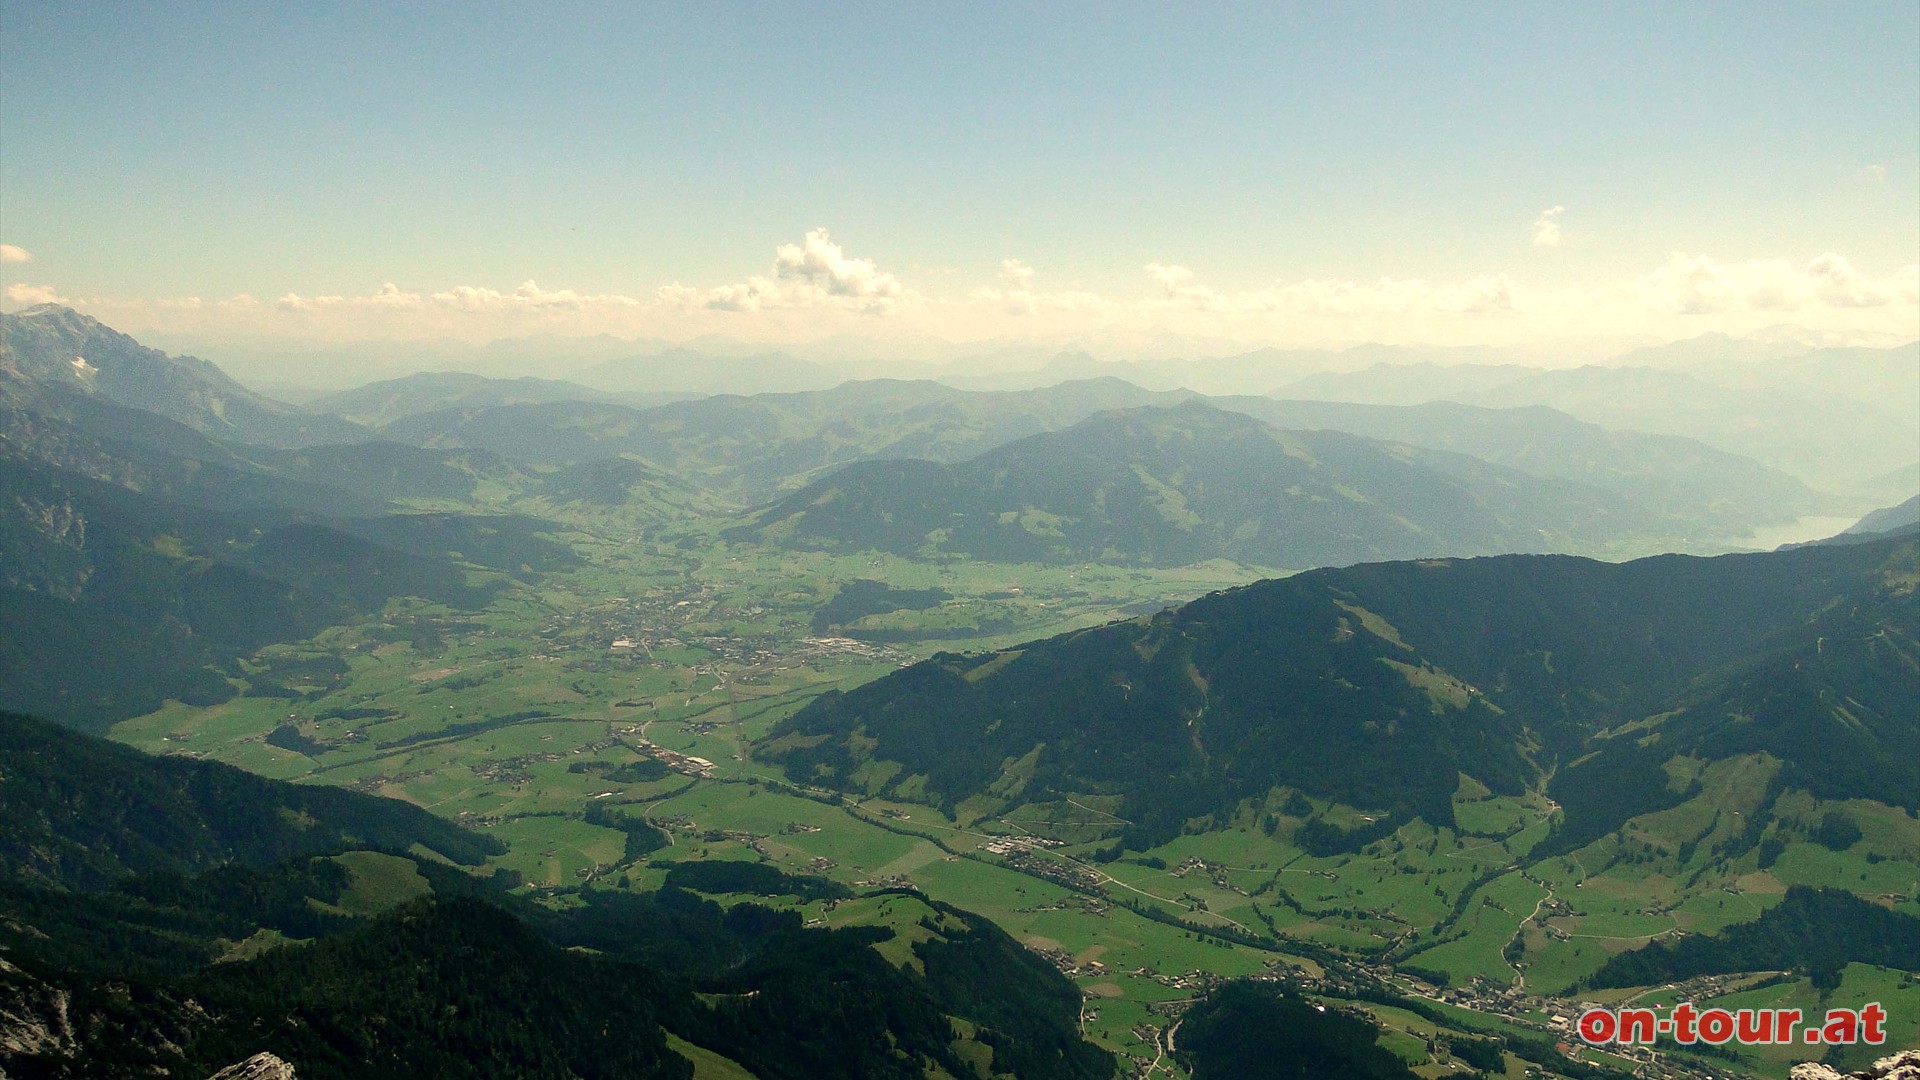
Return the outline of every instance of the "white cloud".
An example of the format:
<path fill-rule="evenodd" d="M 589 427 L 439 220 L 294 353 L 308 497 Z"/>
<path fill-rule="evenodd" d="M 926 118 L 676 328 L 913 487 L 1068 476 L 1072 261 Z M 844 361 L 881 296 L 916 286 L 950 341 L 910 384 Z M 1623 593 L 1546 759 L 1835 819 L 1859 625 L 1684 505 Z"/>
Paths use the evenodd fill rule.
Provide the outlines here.
<path fill-rule="evenodd" d="M 1910 264 L 1890 275 L 1888 283 L 1894 292 L 1897 304 L 1909 308 L 1920 307 L 1920 264 Z"/>
<path fill-rule="evenodd" d="M 1159 287 L 1159 295 L 1147 303 L 1160 308 L 1187 309 L 1223 315 L 1283 314 L 1325 317 L 1400 315 L 1427 312 L 1470 314 L 1515 310 L 1516 283 L 1505 274 L 1479 276 L 1454 285 L 1436 287 L 1421 279 L 1382 278 L 1371 283 L 1331 279 L 1309 279 L 1293 282 L 1277 282 L 1266 288 L 1226 293 L 1197 282 L 1195 274 L 1184 266 L 1150 263 L 1143 269 Z"/>
<path fill-rule="evenodd" d="M 676 282 L 657 289 L 655 295 L 656 302 L 668 307 L 680 309 L 695 309 L 703 306 L 706 294 L 697 288 Z"/>
<path fill-rule="evenodd" d="M 389 281 L 370 294 L 305 296 L 287 292 L 273 305 L 281 311 L 294 313 L 349 312 L 396 315 L 437 310 L 458 316 L 499 314 L 580 313 L 645 307 L 647 302 L 625 295 L 584 293 L 571 289 L 547 289 L 530 279 L 509 292 L 483 286 L 459 285 L 425 294 L 404 289 Z M 258 303 L 253 297 L 243 294 L 219 303 L 225 307 L 251 307 Z"/>
<path fill-rule="evenodd" d="M 1193 271 L 1183 266 L 1157 263 L 1148 263 L 1143 268 L 1144 272 L 1159 285 L 1170 297 L 1178 295 L 1182 289 L 1191 284 L 1196 276 Z"/>
<path fill-rule="evenodd" d="M 1517 284 L 1506 274 L 1478 276 L 1454 286 L 1442 289 L 1435 293 L 1434 305 L 1437 310 L 1471 314 L 1515 311 L 1514 293 Z"/>
<path fill-rule="evenodd" d="M 11 303 L 23 306 L 31 306 L 44 303 L 67 304 L 68 300 L 58 294 L 54 287 L 42 284 L 16 283 L 5 286 L 4 298 Z"/>
<path fill-rule="evenodd" d="M 1011 315 L 1031 315 L 1041 312 L 1093 312 L 1110 307 L 1109 302 L 1094 292 L 1076 289 L 1056 291 L 1037 291 L 1033 287 L 1038 271 L 1019 260 L 1010 258 L 1002 261 L 1000 278 L 1012 286 L 987 285 L 975 289 L 968 296 L 969 300 L 1000 308 Z"/>
<path fill-rule="evenodd" d="M 1186 266 L 1156 263 L 1145 264 L 1143 270 L 1160 288 L 1162 301 L 1167 304 L 1211 311 L 1220 309 L 1221 299 L 1211 288 L 1197 284 L 1195 273 Z"/>
<path fill-rule="evenodd" d="M 1877 182 L 1885 181 L 1887 174 L 1887 170 L 1885 166 L 1880 164 L 1872 164 L 1867 167 L 1866 171 L 1869 178 Z"/>
<path fill-rule="evenodd" d="M 34 258 L 33 254 L 26 249 L 12 244 L 0 243 L 0 263 L 10 264 L 31 262 Z"/>
<path fill-rule="evenodd" d="M 1266 292 L 1272 299 L 1268 308 L 1300 315 L 1345 317 L 1350 316 L 1407 313 L 1430 305 L 1431 289 L 1424 280 L 1383 277 L 1376 282 L 1366 283 L 1329 279 L 1309 279 L 1275 286 Z"/>
<path fill-rule="evenodd" d="M 1857 270 L 1842 256 L 1829 251 L 1811 261 L 1807 272 L 1815 297 L 1830 305 L 1840 307 L 1879 307 L 1893 302 L 1900 290 L 1894 281 L 1878 282 Z"/>
<path fill-rule="evenodd" d="M 873 260 L 848 258 L 840 245 L 832 242 L 826 228 L 808 231 L 802 245 L 786 244 L 777 248 L 776 275 L 781 279 L 804 282 L 821 288 L 832 295 L 850 297 L 862 300 L 898 297 L 903 290 L 893 275 L 880 272 Z"/>
<path fill-rule="evenodd" d="M 1881 308 L 1896 304 L 1915 305 L 1915 280 L 1920 278 L 1920 268 L 1907 266 L 1880 280 L 1858 270 L 1844 257 L 1828 251 L 1800 268 L 1783 259 L 1766 259 L 1724 264 L 1704 255 L 1673 254 L 1666 265 L 1641 279 L 1651 305 L 1691 315 L 1741 311 L 1785 312 L 1814 308 Z"/>
<path fill-rule="evenodd" d="M 1565 212 L 1565 206 L 1556 205 L 1542 211 L 1531 225 L 1532 238 L 1534 245 L 1542 247 L 1560 247 L 1563 241 L 1560 219 Z"/>
<path fill-rule="evenodd" d="M 306 312 L 341 308 L 371 310 L 402 310 L 420 308 L 424 298 L 418 293 L 403 290 L 389 281 L 373 293 L 355 296 L 327 295 L 304 297 L 290 292 L 282 296 L 276 303 L 279 308 L 287 311 Z"/>
<path fill-rule="evenodd" d="M 800 244 L 782 244 L 777 247 L 771 276 L 755 275 L 742 282 L 702 291 L 677 283 L 660 289 L 657 297 L 668 303 L 737 312 L 776 309 L 833 308 L 874 312 L 886 310 L 902 302 L 919 299 L 891 274 L 881 271 L 873 260 L 847 257 L 843 246 L 833 242 L 826 228 L 811 229 Z"/>
<path fill-rule="evenodd" d="M 431 298 L 436 304 L 467 312 L 542 309 L 582 310 L 611 307 L 639 307 L 643 301 L 619 294 L 588 294 L 569 289 L 550 290 L 542 288 L 534 280 L 528 280 L 510 293 L 474 286 L 458 286 L 452 289 L 433 293 Z"/>

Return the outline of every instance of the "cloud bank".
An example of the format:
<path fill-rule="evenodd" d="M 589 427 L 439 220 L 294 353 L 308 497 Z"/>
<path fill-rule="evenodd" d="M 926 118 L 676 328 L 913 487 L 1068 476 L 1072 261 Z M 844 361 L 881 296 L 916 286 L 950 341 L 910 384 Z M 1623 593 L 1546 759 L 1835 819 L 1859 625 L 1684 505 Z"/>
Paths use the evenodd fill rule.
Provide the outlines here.
<path fill-rule="evenodd" d="M 21 283 L 14 283 L 6 286 L 1 294 L 12 305 L 26 307 L 44 303 L 67 304 L 69 300 L 59 295 L 53 286 L 41 284 Z"/>
<path fill-rule="evenodd" d="M 1221 292 L 1198 282 L 1195 273 L 1184 266 L 1149 263 L 1142 269 L 1158 290 L 1155 302 L 1163 308 L 1182 308 L 1225 315 L 1264 313 L 1319 316 L 1402 314 L 1420 312 L 1483 313 L 1514 310 L 1516 285 L 1506 274 L 1477 276 L 1451 285 L 1433 285 L 1422 279 L 1394 279 L 1387 276 L 1370 283 L 1331 279 L 1310 279 L 1292 282 L 1277 282 L 1263 289 Z"/>
<path fill-rule="evenodd" d="M 1009 257 L 1000 261 L 1000 283 L 980 286 L 967 295 L 964 304 L 1016 316 L 1030 316 L 1044 313 L 1097 312 L 1111 307 L 1110 303 L 1095 293 L 1083 289 L 1039 290 L 1035 287 L 1039 272 L 1021 260 Z"/>
<path fill-rule="evenodd" d="M 1740 311 L 1791 313 L 1820 308 L 1865 309 L 1920 306 L 1920 265 L 1911 265 L 1878 280 L 1858 270 L 1845 257 L 1829 251 L 1798 267 L 1783 259 L 1722 263 L 1704 255 L 1673 254 L 1665 265 L 1644 277 L 1642 284 L 1650 304 L 1690 316 Z"/>
<path fill-rule="evenodd" d="M 1152 261 L 1140 267 L 1140 278 L 1101 290 L 1051 282 L 1041 268 L 1010 256 L 941 294 L 918 291 L 870 258 L 853 256 L 823 227 L 794 242 L 776 244 L 768 271 L 718 285 L 671 284 L 620 291 L 549 288 L 529 279 L 512 288 L 470 283 L 426 287 L 387 282 L 362 294 L 285 292 L 265 303 L 246 293 L 226 299 L 66 300 L 51 283 L 13 283 L 3 290 L 8 306 L 68 302 L 126 329 L 343 340 L 447 337 L 473 341 L 540 333 L 685 339 L 711 334 L 772 345 L 850 335 L 871 340 L 936 337 L 955 342 L 1171 334 L 1263 345 L 1337 345 L 1369 341 L 1438 344 L 1537 344 L 1577 337 L 1680 338 L 1706 332 L 1753 333 L 1787 321 L 1837 340 L 1884 343 L 1920 336 L 1920 265 L 1876 274 L 1831 251 L 1801 262 L 1782 258 L 1734 259 L 1681 251 L 1649 269 L 1583 281 L 1538 282 L 1498 268 L 1446 280 L 1391 274 L 1365 279 L 1332 276 L 1281 278 L 1262 283 L 1214 282 L 1182 262 Z M 1562 208 L 1555 206 L 1533 223 L 1536 244 L 1556 245 Z"/>

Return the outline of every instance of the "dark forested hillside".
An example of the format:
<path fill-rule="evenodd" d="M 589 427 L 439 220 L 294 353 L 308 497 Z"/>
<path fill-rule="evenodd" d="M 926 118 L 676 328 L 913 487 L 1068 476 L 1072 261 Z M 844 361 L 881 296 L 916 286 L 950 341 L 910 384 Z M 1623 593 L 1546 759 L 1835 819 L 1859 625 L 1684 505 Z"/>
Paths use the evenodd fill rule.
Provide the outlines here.
<path fill-rule="evenodd" d="M 366 495 L 335 483 L 336 476 L 278 469 L 266 463 L 277 452 L 216 442 L 192 428 L 149 411 L 63 391 L 35 401 L 33 409 L 0 405 L 0 460 L 50 469 L 188 505 L 231 512 L 243 507 L 276 514 L 316 513 L 339 514 L 376 513 L 384 508 L 386 496 Z"/>
<path fill-rule="evenodd" d="M 1447 823 L 1458 773 L 1511 792 L 1561 761 L 1585 759 L 1553 780 L 1570 836 L 1601 834 L 1631 814 L 1619 784 L 1581 782 L 1609 770 L 1641 774 L 1673 754 L 1775 754 L 1797 785 L 1912 804 L 1920 785 L 1920 736 L 1911 707 L 1919 676 L 1920 606 L 1913 595 L 1917 545 L 1881 544 L 1705 559 L 1666 557 L 1616 565 L 1556 556 L 1377 564 L 1298 575 L 1207 597 L 1170 612 L 978 656 L 942 655 L 850 692 L 827 694 L 783 724 L 764 747 L 799 781 L 849 786 L 867 759 L 902 763 L 886 790 L 921 789 L 948 805 L 989 791 L 1009 804 L 1066 791 L 1123 794 L 1131 846 L 1160 842 L 1193 815 L 1217 812 L 1283 785 L 1357 806 Z M 1657 750 L 1643 737 L 1587 741 L 1612 727 L 1657 716 Z M 1649 758 L 1613 767 L 1623 752 Z"/>
<path fill-rule="evenodd" d="M 875 920 L 843 930 L 807 929 L 799 914 L 741 902 L 725 908 L 680 886 L 782 894 L 804 883 L 747 863 L 739 874 L 688 871 L 652 894 L 573 888 L 568 903 L 547 907 L 497 892 L 488 880 L 433 858 L 352 849 L 433 850 L 467 863 L 499 847 L 401 802 L 262 779 L 216 764 L 149 756 L 22 717 L 0 716 L 0 949 L 0 1067 L 17 1076 L 204 1075 L 265 1050 L 292 1064 L 300 1077 L 690 1077 L 690 1064 L 669 1046 L 663 1030 L 739 1063 L 763 1080 L 795 1080 L 823 1076 L 919 1080 L 929 1069 L 1053 1080 L 1108 1080 L 1114 1062 L 1076 1032 L 1080 994 L 1063 976 L 984 919 L 906 891 L 859 898 L 837 885 L 828 895 L 872 907 Z M 382 912 L 368 913 L 368 895 L 344 907 L 363 870 L 384 868 Z M 901 959 L 875 948 L 897 938 L 897 926 L 914 928 Z"/>
<path fill-rule="evenodd" d="M 1415 1076 L 1398 1057 L 1376 1044 L 1381 1029 L 1369 1019 L 1325 1009 L 1273 985 L 1235 982 L 1218 987 L 1184 1015 L 1178 1029 L 1177 1056 L 1197 1080 L 1318 1080 L 1335 1076 L 1351 1080 L 1411 1080 Z"/>
<path fill-rule="evenodd" d="M 268 780 L 226 765 L 174 757 L 157 758 L 28 717 L 0 712 L 0 878 L 77 889 L 99 889 L 126 875 L 163 871 L 191 873 L 229 864 L 259 867 L 304 854 L 358 845 L 403 850 L 417 842 L 463 864 L 499 850 L 498 842 L 468 832 L 411 805 L 328 787 L 295 785 Z"/>
<path fill-rule="evenodd" d="M 202 1075 L 266 1049 L 315 1080 L 373 1077 L 610 1078 L 691 1076 L 685 1060 L 666 1048 L 662 1029 L 739 1063 L 764 1080 L 805 1080 L 825 1076 L 886 1080 L 922 1080 L 928 1067 L 973 1076 L 969 1061 L 990 1062 L 995 1074 L 1042 1080 L 1108 1080 L 1113 1061 L 1074 1032 L 1079 995 L 1062 977 L 995 930 L 941 935 L 913 947 L 924 971 L 895 966 L 872 947 L 893 937 L 889 929 L 805 930 L 794 915 L 746 904 L 725 915 L 717 905 L 675 892 L 659 903 L 684 909 L 668 925 L 741 954 L 726 970 L 706 973 L 563 949 L 537 932 L 566 935 L 567 918 L 534 915 L 532 923 L 478 898 L 423 899 L 308 946 L 282 946 L 253 961 L 219 965 L 188 976 L 112 986 L 88 977 L 42 971 L 0 970 L 0 999 L 15 1019 L 52 1013 L 43 1002 L 63 992 L 72 1042 L 20 1053 L 0 1046 L 0 1063 L 32 1076 L 91 1076 L 104 1067 L 131 1072 L 166 1066 Z M 651 937 L 654 904 L 622 911 L 618 925 L 633 937 Z M 977 1033 L 958 1040 L 954 1017 Z"/>
<path fill-rule="evenodd" d="M 688 1080 L 692 1066 L 669 1050 L 661 1029 L 661 999 L 673 994 L 662 975 L 638 966 L 601 963 L 552 947 L 507 913 L 476 901 L 422 901 L 363 928 L 307 946 L 283 948 L 246 963 L 224 965 L 184 979 L 113 985 L 58 973 L 0 972 L 0 993 L 16 1016 L 53 1012 L 42 1003 L 56 1000 L 64 1007 L 67 1036 L 21 1051 L 0 1050 L 0 1062 L 24 1076 L 71 1077 L 149 1073 L 204 1076 L 265 1050 L 292 1065 L 300 1078 L 427 1077 L 654 1078 Z"/>
<path fill-rule="evenodd" d="M 395 549 L 326 525 L 246 512 L 224 513 L 176 503 L 38 466 L 0 460 L 0 533 L 9 555 L 0 578 L 10 619 L 0 661 L 0 706 L 34 711 L 79 724 L 99 725 L 150 710 L 184 686 L 204 687 L 194 698 L 230 696 L 223 681 L 196 674 L 203 666 L 249 653 L 266 642 L 298 639 L 357 611 L 376 608 L 391 596 L 413 595 L 470 605 L 484 596 L 443 551 L 437 558 Z M 94 633 L 122 650 L 92 665 Z"/>
<path fill-rule="evenodd" d="M 102 455 L 84 470 L 59 467 L 38 455 L 0 453 L 0 600 L 9 615 L 8 632 L 0 641 L 0 705 L 94 727 L 152 710 L 169 697 L 205 703 L 232 695 L 224 680 L 206 671 L 271 642 L 295 640 L 401 596 L 417 596 L 464 608 L 483 603 L 498 586 L 469 580 L 468 566 L 517 576 L 558 569 L 577 561 L 565 545 L 538 535 L 553 526 L 522 517 L 445 514 L 377 515 L 382 502 L 358 500 L 338 488 L 188 458 L 172 458 L 150 447 L 92 444 Z"/>
<path fill-rule="evenodd" d="M 1689 936 L 1674 942 L 1655 942 L 1612 958 L 1587 981 L 1594 988 L 1650 985 L 1712 974 L 1783 970 L 1810 974 L 1818 985 L 1833 986 L 1848 963 L 1866 963 L 1897 970 L 1920 971 L 1920 918 L 1877 905 L 1839 889 L 1818 889 L 1796 886 L 1755 921 L 1732 926 L 1718 934 Z"/>

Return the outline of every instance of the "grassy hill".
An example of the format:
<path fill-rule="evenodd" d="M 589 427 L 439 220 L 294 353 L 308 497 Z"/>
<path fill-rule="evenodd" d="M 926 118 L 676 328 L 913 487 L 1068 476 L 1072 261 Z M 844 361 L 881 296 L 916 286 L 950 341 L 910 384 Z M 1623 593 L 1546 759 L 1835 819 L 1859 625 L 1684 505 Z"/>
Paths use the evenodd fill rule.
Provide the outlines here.
<path fill-rule="evenodd" d="M 523 461 L 571 462 L 621 454 L 642 458 L 747 504 L 768 501 L 854 462 L 911 458 L 951 464 L 1030 436 L 1070 427 L 1100 412 L 1198 399 L 1288 429 L 1327 429 L 1478 458 L 1497 466 L 1611 492 L 1663 522 L 1668 533 L 1698 542 L 1813 511 L 1826 503 L 1797 479 L 1752 460 L 1676 436 L 1610 431 L 1544 407 L 1488 408 L 1442 402 L 1409 407 L 1235 397 L 1205 399 L 1186 391 L 1149 392 L 1107 375 L 1023 391 L 962 391 L 932 382 L 881 380 L 847 383 L 830 390 L 786 394 L 726 395 L 632 411 L 583 396 L 482 408 L 472 402 L 391 422 L 384 436 L 413 444 L 483 448 Z"/>
<path fill-rule="evenodd" d="M 574 463 L 626 454 L 638 457 L 748 505 L 796 488 L 824 471 L 859 460 L 906 456 L 955 461 L 1024 436 L 1068 426 L 1102 410 L 1187 398 L 1186 394 L 1155 394 L 1110 378 L 1028 391 L 971 393 L 927 381 L 878 380 L 843 384 L 830 390 L 749 396 L 723 395 L 641 409 L 604 402 L 552 402 L 485 409 L 459 408 L 415 415 L 388 425 L 382 435 L 421 446 L 484 448 L 520 461 Z"/>
<path fill-rule="evenodd" d="M 1648 516 L 1606 492 L 1542 480 L 1460 455 L 1384 443 L 1333 431 L 1282 432 L 1243 415 L 1192 402 L 1168 409 L 1138 409 L 1098 416 L 1066 430 L 1032 436 L 951 466 L 925 461 L 874 461 L 849 467 L 753 514 L 727 535 L 800 548 L 965 556 L 1006 561 L 1123 563 L 1181 565 L 1219 557 L 1264 566 L 1300 567 L 1386 558 L 1603 547 L 1652 530 Z"/>
<path fill-rule="evenodd" d="M 1920 971 L 1920 918 L 1872 904 L 1840 889 L 1797 886 L 1788 890 L 1782 902 L 1752 922 L 1733 925 L 1717 935 L 1690 936 L 1669 944 L 1660 942 L 1614 957 L 1587 982 L 1593 988 L 1651 985 L 1705 975 L 1780 969 L 1810 973 L 1819 985 L 1835 986 L 1848 963 L 1869 963 L 1896 970 Z"/>
<path fill-rule="evenodd" d="M 306 405 L 312 411 L 332 414 L 374 429 L 408 416 L 451 409 L 467 410 L 519 404 L 571 401 L 615 401 L 614 395 L 576 383 L 532 377 L 498 379 L 456 372 L 422 372 L 400 378 L 382 380 L 316 399 Z"/>
<path fill-rule="evenodd" d="M 251 457 L 280 476 L 345 492 L 381 503 L 424 501 L 446 503 L 499 502 L 503 497 L 537 488 L 540 478 L 524 467 L 486 451 L 423 449 L 385 441 L 364 442 L 255 453 Z"/>

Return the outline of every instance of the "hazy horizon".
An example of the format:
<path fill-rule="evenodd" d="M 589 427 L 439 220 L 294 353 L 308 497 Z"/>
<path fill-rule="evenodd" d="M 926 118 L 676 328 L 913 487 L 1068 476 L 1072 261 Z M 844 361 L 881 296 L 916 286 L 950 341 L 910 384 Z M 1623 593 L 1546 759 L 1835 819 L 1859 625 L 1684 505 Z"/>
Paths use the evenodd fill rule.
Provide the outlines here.
<path fill-rule="evenodd" d="M 953 341 L 922 336 L 897 342 L 837 336 L 803 341 L 763 342 L 712 334 L 680 340 L 612 335 L 529 334 L 472 342 L 448 338 L 333 341 L 263 336 L 223 338 L 188 331 L 131 333 L 142 345 L 207 360 L 255 390 L 292 400 L 418 374 L 472 374 L 495 380 L 528 377 L 628 388 L 663 361 L 688 365 L 736 365 L 714 373 L 707 394 L 820 389 L 843 382 L 879 379 L 944 381 L 963 389 L 1017 389 L 1103 376 L 1122 379 L 1150 389 L 1188 389 L 1219 393 L 1277 394 L 1293 381 L 1366 372 L 1484 366 L 1552 371 L 1586 367 L 1650 367 L 1678 371 L 1720 369 L 1835 350 L 1910 351 L 1920 340 L 1855 345 L 1794 326 L 1778 326 L 1742 337 L 1712 331 L 1681 340 L 1585 340 L 1534 346 L 1437 345 L 1421 342 L 1278 346 L 1164 333 L 1119 337 Z M 101 319 L 109 328 L 126 334 L 128 327 Z"/>

